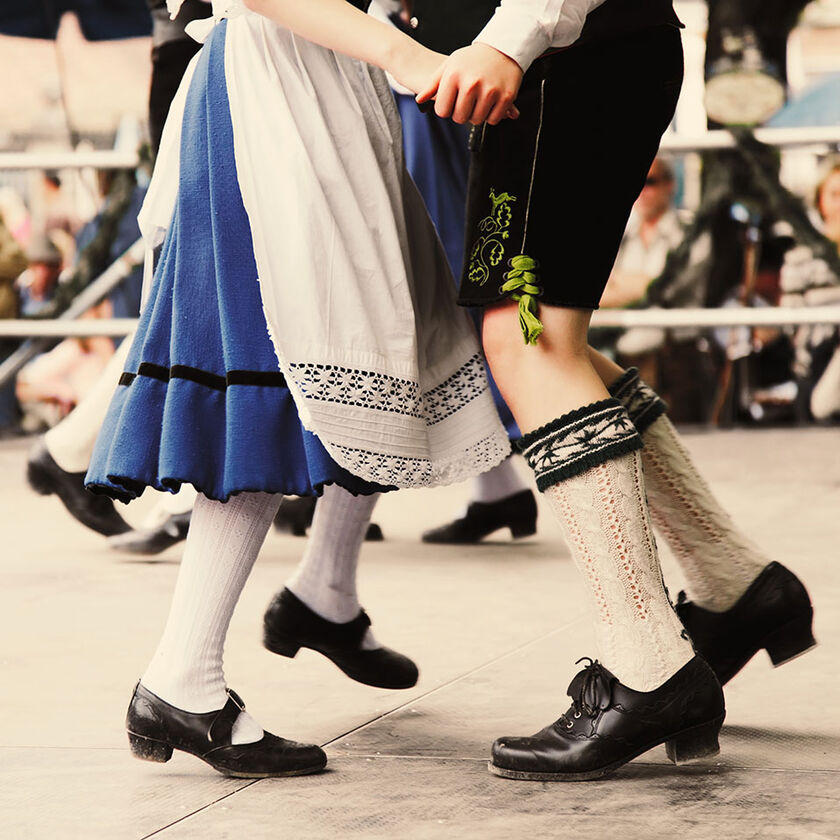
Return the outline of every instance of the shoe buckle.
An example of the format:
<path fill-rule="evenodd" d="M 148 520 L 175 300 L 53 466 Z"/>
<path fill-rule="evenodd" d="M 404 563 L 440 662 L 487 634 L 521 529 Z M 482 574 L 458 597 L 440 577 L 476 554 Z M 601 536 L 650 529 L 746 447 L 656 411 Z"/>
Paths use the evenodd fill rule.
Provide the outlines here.
<path fill-rule="evenodd" d="M 228 689 L 227 693 L 229 697 L 241 712 L 245 712 L 245 706 L 244 702 L 238 694 L 232 689 Z"/>

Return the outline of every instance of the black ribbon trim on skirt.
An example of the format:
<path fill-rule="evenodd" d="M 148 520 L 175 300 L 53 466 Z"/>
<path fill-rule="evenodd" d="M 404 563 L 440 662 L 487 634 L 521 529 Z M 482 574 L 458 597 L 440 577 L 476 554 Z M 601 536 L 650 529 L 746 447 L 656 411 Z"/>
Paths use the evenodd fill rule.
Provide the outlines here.
<path fill-rule="evenodd" d="M 145 362 L 140 364 L 137 373 L 122 372 L 119 382 L 120 386 L 130 386 L 137 376 L 144 376 L 166 382 L 177 378 L 191 381 L 215 390 L 224 391 L 231 385 L 245 385 L 271 387 L 286 387 L 285 375 L 279 371 L 263 371 L 235 370 L 229 371 L 223 376 L 186 365 L 175 365 L 169 368 L 151 363 Z"/>

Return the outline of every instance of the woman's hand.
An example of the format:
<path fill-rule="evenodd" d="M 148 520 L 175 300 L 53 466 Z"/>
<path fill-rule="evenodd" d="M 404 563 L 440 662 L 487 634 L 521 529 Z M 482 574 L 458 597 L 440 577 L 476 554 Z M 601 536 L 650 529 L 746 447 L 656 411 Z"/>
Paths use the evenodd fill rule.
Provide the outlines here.
<path fill-rule="evenodd" d="M 445 55 L 431 50 L 405 36 L 405 40 L 400 44 L 400 48 L 395 52 L 392 60 L 386 68 L 398 83 L 416 93 L 427 88 L 437 80 L 447 59 Z"/>
<path fill-rule="evenodd" d="M 418 92 L 417 101 L 419 105 L 434 98 L 436 114 L 441 117 L 450 117 L 457 123 L 469 122 L 476 125 L 485 122 L 495 124 L 506 118 L 516 118 L 518 111 L 513 103 L 520 86 L 523 74 L 518 64 L 511 58 L 486 44 L 476 43 L 452 53 L 426 87 Z"/>

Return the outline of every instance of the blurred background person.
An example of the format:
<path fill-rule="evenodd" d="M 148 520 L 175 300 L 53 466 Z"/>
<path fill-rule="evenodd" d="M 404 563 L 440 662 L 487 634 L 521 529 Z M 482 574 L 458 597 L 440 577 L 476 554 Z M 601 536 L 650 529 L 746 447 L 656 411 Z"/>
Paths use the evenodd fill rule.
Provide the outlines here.
<path fill-rule="evenodd" d="M 51 169 L 42 173 L 40 185 L 40 199 L 42 204 L 40 215 L 42 220 L 40 227 L 61 252 L 65 265 L 70 265 L 74 262 L 76 253 L 76 238 L 81 227 L 81 223 L 66 193 L 63 189 L 60 175 Z"/>
<path fill-rule="evenodd" d="M 800 391 L 800 400 L 814 419 L 819 421 L 840 420 L 840 328 L 836 325 L 802 326 L 795 332 L 796 370 Z M 781 272 L 782 304 L 790 306 L 840 305 L 840 279 L 823 260 L 815 256 L 811 249 L 804 245 L 798 245 L 786 253 Z M 840 157 L 832 157 L 825 163 L 814 193 L 814 205 L 819 217 L 821 232 L 840 249 Z"/>
<path fill-rule="evenodd" d="M 609 308 L 625 307 L 645 300 L 648 286 L 663 270 L 668 253 L 679 245 L 684 235 L 683 223 L 673 203 L 676 186 L 675 172 L 669 160 L 659 155 L 652 164 L 641 192 L 635 203 L 623 237 L 617 259 L 601 300 L 601 306 Z"/>
<path fill-rule="evenodd" d="M 653 161 L 641 192 L 634 205 L 624 233 L 615 263 L 600 302 L 601 308 L 618 308 L 646 306 L 648 287 L 663 271 L 668 253 L 680 244 L 684 235 L 684 226 L 673 204 L 676 185 L 675 173 L 671 162 L 661 155 Z M 666 330 L 654 327 L 635 327 L 622 332 L 618 331 L 601 336 L 597 331 L 594 336 L 601 350 L 611 350 L 624 366 L 636 366 L 645 380 L 661 391 L 662 387 L 659 374 L 660 351 L 666 343 Z"/>
<path fill-rule="evenodd" d="M 63 255 L 46 231 L 38 231 L 33 234 L 26 249 L 26 268 L 17 279 L 16 283 L 20 300 L 20 314 L 24 317 L 31 317 L 40 315 L 49 307 L 55 297 L 64 263 Z"/>
<path fill-rule="evenodd" d="M 0 210 L 0 319 L 18 318 L 20 309 L 20 300 L 16 281 L 27 266 L 27 260 L 23 250 L 6 223 Z M 15 383 L 12 381 L 0 388 L 0 438 L 19 433 L 20 412 L 15 393 Z M 17 347 L 18 341 L 0 340 L 0 363 Z"/>
<path fill-rule="evenodd" d="M 23 413 L 21 424 L 24 431 L 32 432 L 53 426 L 69 413 L 90 389 L 104 368 L 114 349 L 113 342 L 108 337 L 95 336 L 86 338 L 68 337 L 50 351 L 39 355 L 22 368 L 17 377 L 16 394 Z M 49 310 L 56 296 L 63 268 L 62 254 L 45 231 L 33 235 L 26 253 L 28 266 L 18 279 L 21 302 L 21 314 L 25 317 L 35 317 Z M 112 309 L 107 300 L 87 312 L 86 317 L 109 317 Z"/>

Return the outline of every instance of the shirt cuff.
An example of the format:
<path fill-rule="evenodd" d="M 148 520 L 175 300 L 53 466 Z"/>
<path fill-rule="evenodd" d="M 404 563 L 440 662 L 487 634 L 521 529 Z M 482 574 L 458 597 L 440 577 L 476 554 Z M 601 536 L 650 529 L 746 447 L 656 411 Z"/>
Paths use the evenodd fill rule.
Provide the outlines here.
<path fill-rule="evenodd" d="M 531 17 L 519 10 L 514 10 L 504 4 L 497 8 L 493 16 L 472 43 L 484 43 L 498 50 L 517 62 L 524 73 L 535 59 L 549 48 L 551 37 L 535 18 Z"/>

